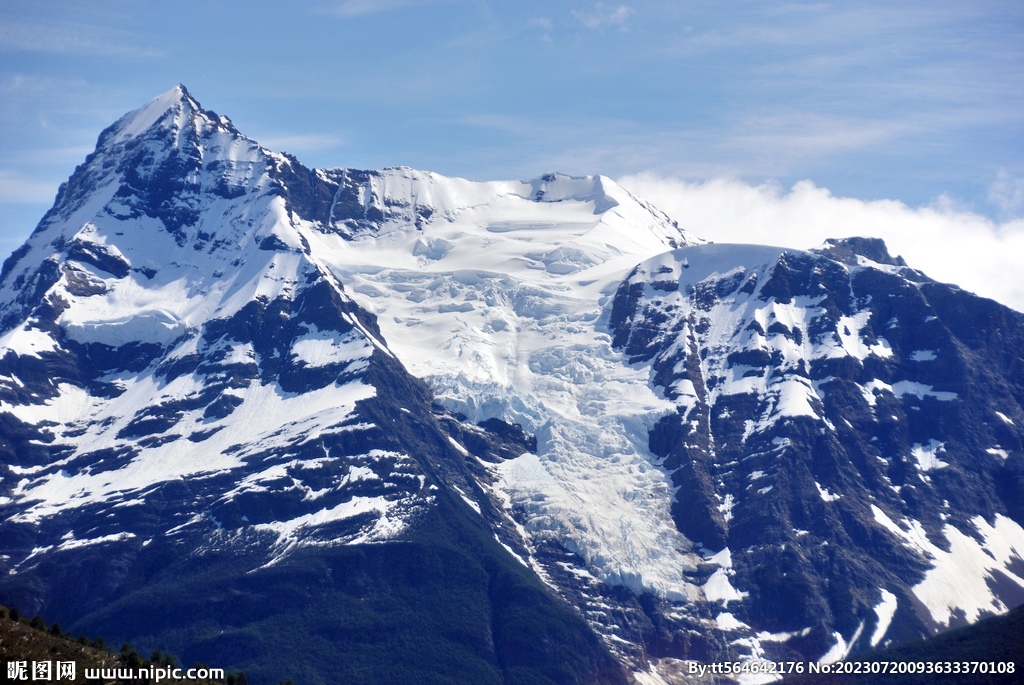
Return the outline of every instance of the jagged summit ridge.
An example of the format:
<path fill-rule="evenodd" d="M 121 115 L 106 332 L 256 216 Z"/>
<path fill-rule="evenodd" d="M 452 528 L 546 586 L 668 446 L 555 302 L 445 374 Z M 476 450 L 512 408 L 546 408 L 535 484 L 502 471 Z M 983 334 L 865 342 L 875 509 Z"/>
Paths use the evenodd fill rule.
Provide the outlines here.
<path fill-rule="evenodd" d="M 150 101 L 141 107 L 126 114 L 102 133 L 98 142 L 98 148 L 108 148 L 131 139 L 147 135 L 152 127 L 168 128 L 180 132 L 206 125 L 230 126 L 229 119 L 204 110 L 183 85 L 179 84 L 173 88 Z"/>
<path fill-rule="evenodd" d="M 26 280 L 64 248 L 100 268 L 112 268 L 120 278 L 126 268 L 150 275 L 166 262 L 191 263 L 198 274 L 222 274 L 226 265 L 248 263 L 260 248 L 282 247 L 306 252 L 308 236 L 320 233 L 337 234 L 347 239 L 397 230 L 423 230 L 427 224 L 447 221 L 472 208 L 490 204 L 570 202 L 588 207 L 595 216 L 624 215 L 672 246 L 689 240 L 667 217 L 603 177 L 572 178 L 550 173 L 532 181 L 474 182 L 398 167 L 376 172 L 348 169 L 310 170 L 293 157 L 268 151 L 237 131 L 227 118 L 203 109 L 180 85 L 117 121 L 101 135 L 96 149 L 61 188 L 56 201 L 27 243 L 6 261 L 0 280 L 0 306 L 4 331 L 25 311 L 27 293 L 50 287 L 52 276 L 43 275 L 37 287 L 25 288 Z M 121 222 L 131 222 L 131 232 L 117 229 Z M 181 259 L 165 258 L 180 251 Z M 12 301 L 22 306 L 11 312 Z"/>

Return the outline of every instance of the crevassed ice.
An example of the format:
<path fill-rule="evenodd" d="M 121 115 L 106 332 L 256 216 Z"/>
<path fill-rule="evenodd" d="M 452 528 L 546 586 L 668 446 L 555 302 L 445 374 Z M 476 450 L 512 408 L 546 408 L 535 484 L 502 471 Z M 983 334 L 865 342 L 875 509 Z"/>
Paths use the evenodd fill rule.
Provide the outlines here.
<path fill-rule="evenodd" d="M 555 179 L 544 186 L 544 198 L 561 201 L 540 204 L 522 192 L 521 184 L 478 184 L 466 190 L 472 197 L 458 197 L 464 190 L 435 176 L 404 179 L 419 200 L 430 197 L 437 217 L 420 230 L 409 224 L 387 224 L 375 236 L 351 241 L 304 226 L 303 235 L 360 304 L 375 313 L 390 347 L 413 373 L 429 381 L 440 403 L 477 421 L 496 416 L 520 424 L 538 437 L 538 452 L 499 465 L 497 488 L 505 502 L 525 514 L 524 531 L 536 541 L 552 535 L 581 556 L 600 580 L 681 600 L 701 595 L 683 576 L 698 560 L 671 520 L 672 484 L 647 448 L 649 427 L 674 406 L 652 391 L 648 367 L 630 367 L 612 345 L 606 322 L 610 301 L 618 284 L 638 262 L 671 248 L 664 238 L 678 230 L 606 179 Z"/>

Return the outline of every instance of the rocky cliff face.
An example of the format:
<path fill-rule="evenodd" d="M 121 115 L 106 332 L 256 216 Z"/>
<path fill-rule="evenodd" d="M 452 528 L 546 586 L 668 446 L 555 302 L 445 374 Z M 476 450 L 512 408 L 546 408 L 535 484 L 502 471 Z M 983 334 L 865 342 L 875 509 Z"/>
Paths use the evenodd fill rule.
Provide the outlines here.
<path fill-rule="evenodd" d="M 178 87 L 113 124 L 65 186 L 31 238 L 5 262 L 0 277 L 0 599 L 72 628 L 249 672 L 255 682 L 624 682 L 630 672 L 649 682 L 671 682 L 683 659 L 832 658 L 958 625 L 1024 602 L 1023 316 L 922 275 L 869 239 L 834 241 L 811 253 L 744 245 L 706 245 L 606 178 L 546 175 L 532 181 L 472 182 L 399 167 L 380 171 L 308 169 L 294 158 L 265 150 Z"/>
<path fill-rule="evenodd" d="M 722 597 L 731 608 L 720 626 L 748 624 L 772 635 L 773 649 L 816 655 L 871 648 L 1000 613 L 1022 602 L 1020 510 L 1022 359 L 1024 316 L 949 285 L 936 283 L 889 256 L 879 240 L 832 241 L 812 253 L 753 246 L 701 246 L 674 251 L 640 264 L 618 290 L 611 317 L 616 340 L 636 363 L 650 363 L 655 382 L 678 407 L 651 430 L 651 446 L 678 489 L 673 516 L 682 533 L 712 551 L 730 550 Z"/>

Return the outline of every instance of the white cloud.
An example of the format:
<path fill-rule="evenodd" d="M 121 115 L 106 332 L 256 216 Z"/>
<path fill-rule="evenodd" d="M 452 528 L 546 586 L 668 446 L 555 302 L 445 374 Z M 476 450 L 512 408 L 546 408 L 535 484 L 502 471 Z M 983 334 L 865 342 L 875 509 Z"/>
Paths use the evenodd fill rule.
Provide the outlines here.
<path fill-rule="evenodd" d="M 553 22 L 549 18 L 543 17 L 537 17 L 529 20 L 529 24 L 536 27 L 543 29 L 545 31 L 553 31 Z"/>
<path fill-rule="evenodd" d="M 591 11 L 582 12 L 573 10 L 572 15 L 585 26 L 590 29 L 598 29 L 610 26 L 618 26 L 621 30 L 625 29 L 626 22 L 635 11 L 630 7 L 623 5 L 615 7 L 606 7 L 601 3 L 597 3 Z"/>
<path fill-rule="evenodd" d="M 758 243 L 805 249 L 818 246 L 828 238 L 867 236 L 884 238 L 892 255 L 902 255 L 908 263 L 936 280 L 953 283 L 1024 312 L 1024 281 L 1018 277 L 1024 258 L 1024 220 L 1018 219 L 1000 223 L 958 208 L 940 198 L 933 206 L 913 208 L 894 200 L 867 201 L 835 197 L 825 188 L 819 188 L 809 181 L 801 181 L 788 191 L 774 184 L 754 186 L 735 179 L 719 178 L 697 183 L 645 173 L 617 179 L 623 187 L 655 204 L 693 235 L 717 242 Z"/>
<path fill-rule="evenodd" d="M 996 179 L 990 187 L 989 200 L 998 207 L 1007 215 L 1018 216 L 1024 209 L 1024 178 L 1014 178 L 1005 171 L 1000 171 Z"/>

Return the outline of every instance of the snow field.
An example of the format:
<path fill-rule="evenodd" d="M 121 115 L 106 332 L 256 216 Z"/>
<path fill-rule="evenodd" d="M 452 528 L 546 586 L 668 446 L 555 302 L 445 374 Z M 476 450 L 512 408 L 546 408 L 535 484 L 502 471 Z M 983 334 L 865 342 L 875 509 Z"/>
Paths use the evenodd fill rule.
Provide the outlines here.
<path fill-rule="evenodd" d="M 352 413 L 356 401 L 373 396 L 374 389 L 357 381 L 297 395 L 283 392 L 278 386 L 254 381 L 238 393 L 243 402 L 226 419 L 203 419 L 201 409 L 188 412 L 165 434 L 186 437 L 194 432 L 223 428 L 197 444 L 183 438 L 143 450 L 121 469 L 97 473 L 61 471 L 34 479 L 24 478 L 15 489 L 15 496 L 37 502 L 20 516 L 28 522 L 51 516 L 64 509 L 124 497 L 159 483 L 179 478 L 211 475 L 242 466 L 244 457 L 255 451 L 300 444 L 315 439 L 321 432 L 345 420 Z M 182 377 L 160 389 L 150 376 L 118 379 L 128 388 L 120 397 L 107 401 L 87 396 L 81 388 L 62 384 L 60 397 L 46 405 L 9 407 L 19 418 L 37 420 L 61 419 L 54 429 L 58 439 L 75 447 L 73 454 L 62 461 L 67 462 L 84 453 L 131 443 L 115 437 L 118 431 L 129 423 L 137 408 L 153 397 L 176 399 L 200 388 L 190 377 Z M 62 433 L 88 424 L 85 434 L 62 440 Z M 244 444 L 248 447 L 228 453 L 227 447 Z"/>
<path fill-rule="evenodd" d="M 897 608 L 898 602 L 896 596 L 885 589 L 881 589 L 882 600 L 874 609 L 878 619 L 876 626 L 871 638 L 871 646 L 875 648 L 884 637 L 886 633 Z"/>
<path fill-rule="evenodd" d="M 1009 569 L 1015 560 L 1018 565 L 1024 557 L 1024 528 L 1009 518 L 996 513 L 992 526 L 979 516 L 971 520 L 982 541 L 965 534 L 952 525 L 943 526 L 942 532 L 951 547 L 947 553 L 931 542 L 919 522 L 912 520 L 903 520 L 902 526 L 895 523 L 877 506 L 871 505 L 875 520 L 908 546 L 916 549 L 935 565 L 927 572 L 924 580 L 913 588 L 914 593 L 928 609 L 936 623 L 948 626 L 955 610 L 962 610 L 968 623 L 977 620 L 983 611 L 996 614 L 1003 613 L 1009 609 L 994 596 L 987 581 L 997 572 L 1024 589 L 1024 579 Z M 883 593 L 884 603 L 889 600 Z"/>

